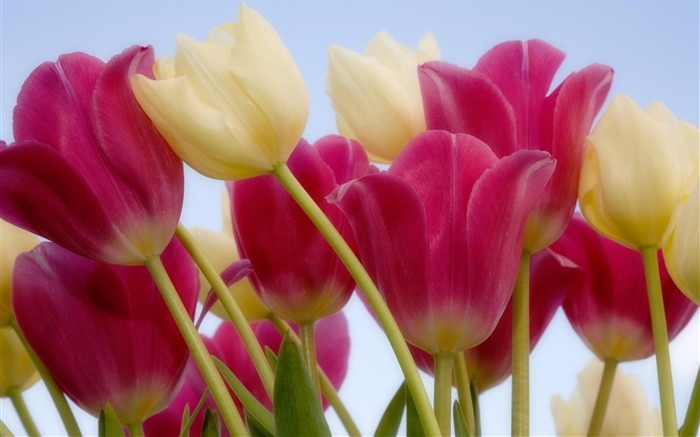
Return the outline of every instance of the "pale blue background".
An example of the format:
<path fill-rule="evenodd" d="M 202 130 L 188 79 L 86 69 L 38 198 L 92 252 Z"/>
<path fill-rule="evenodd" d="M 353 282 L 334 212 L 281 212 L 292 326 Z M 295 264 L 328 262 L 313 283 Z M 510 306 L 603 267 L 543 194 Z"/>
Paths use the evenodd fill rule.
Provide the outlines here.
<path fill-rule="evenodd" d="M 495 44 L 510 39 L 542 38 L 569 54 L 555 82 L 593 62 L 607 63 L 616 70 L 612 93 L 625 92 L 643 107 L 653 99 L 663 101 L 678 117 L 699 125 L 699 9 L 697 1 L 561 1 L 519 2 L 509 1 L 479 2 L 319 2 L 250 1 L 249 5 L 259 10 L 279 31 L 304 76 L 312 103 L 306 136 L 310 141 L 335 131 L 334 115 L 325 91 L 328 46 L 335 43 L 359 52 L 377 31 L 386 30 L 402 43 L 414 46 L 426 31 L 434 31 L 445 60 L 471 68 L 480 55 Z M 181 31 L 203 40 L 211 28 L 223 22 L 236 20 L 237 1 L 30 1 L 0 0 L 0 139 L 11 142 L 11 113 L 22 81 L 41 61 L 54 60 L 63 52 L 82 51 L 107 59 L 132 44 L 153 44 L 159 57 L 174 53 L 174 36 Z M 351 369 L 340 393 L 364 433 L 371 434 L 386 403 L 402 379 L 384 336 L 355 297 L 347 307 L 352 337 Z M 592 357 L 573 332 L 560 312 L 531 358 L 532 414 L 532 435 L 550 435 L 555 432 L 549 406 L 551 395 L 560 394 L 568 399 L 576 383 L 575 376 Z M 683 418 L 698 363 L 698 315 L 671 347 L 678 414 Z M 188 173 L 184 223 L 189 226 L 201 225 L 219 229 L 221 225 L 219 202 L 222 184 Z M 509 434 L 510 380 L 482 397 L 484 434 L 501 435 Z M 27 391 L 27 399 L 43 433 L 50 436 L 63 430 L 43 387 L 37 386 Z M 619 366 L 641 377 L 651 403 L 658 405 L 654 359 Z M 23 434 L 10 403 L 2 400 L 0 417 L 19 435 Z M 85 433 L 96 433 L 95 420 L 81 413 L 80 421 Z M 335 435 L 345 432 L 333 413 L 327 414 Z M 433 384 L 426 378 L 429 391 Z"/>

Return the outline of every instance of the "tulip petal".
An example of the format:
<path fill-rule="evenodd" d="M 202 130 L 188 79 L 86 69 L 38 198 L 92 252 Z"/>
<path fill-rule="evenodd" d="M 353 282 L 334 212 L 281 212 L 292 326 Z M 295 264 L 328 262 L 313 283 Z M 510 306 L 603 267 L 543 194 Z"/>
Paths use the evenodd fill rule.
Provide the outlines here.
<path fill-rule="evenodd" d="M 318 140 L 314 145 L 322 159 L 334 172 L 336 184 L 340 185 L 367 174 L 370 169 L 370 165 L 365 152 L 361 145 L 355 141 L 350 140 L 340 136 L 330 135 Z"/>

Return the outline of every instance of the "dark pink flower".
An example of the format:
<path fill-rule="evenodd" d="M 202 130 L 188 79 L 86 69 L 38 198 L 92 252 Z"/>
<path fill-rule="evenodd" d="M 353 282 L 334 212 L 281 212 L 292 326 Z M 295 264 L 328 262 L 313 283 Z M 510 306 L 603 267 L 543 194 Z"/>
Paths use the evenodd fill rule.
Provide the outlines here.
<path fill-rule="evenodd" d="M 594 64 L 568 76 L 554 91 L 547 95 L 555 75 L 565 56 L 563 52 L 540 40 L 506 42 L 498 45 L 482 56 L 476 66 L 470 70 L 439 61 L 431 61 L 418 68 L 428 129 L 442 129 L 474 135 L 489 145 L 500 158 L 519 150 L 541 150 L 549 152 L 557 162 L 554 174 L 532 213 L 526 228 L 524 250 L 533 253 L 549 245 L 561 235 L 569 221 L 575 206 L 585 138 L 610 89 L 613 73 L 612 69 L 604 65 Z"/>
<path fill-rule="evenodd" d="M 604 237 L 596 232 L 577 213 L 562 237 L 551 248 L 570 259 L 582 268 L 583 278 L 572 288 L 563 304 L 563 308 L 574 329 L 593 353 L 602 360 L 611 359 L 626 361 L 642 359 L 654 354 L 651 320 L 641 254 Z M 673 339 L 689 322 L 697 308 L 676 286 L 670 277 L 659 253 L 660 274 L 669 340 Z"/>
<path fill-rule="evenodd" d="M 137 73 L 152 76 L 153 48 L 133 46 L 105 63 L 81 52 L 61 56 L 57 62 L 44 63 L 32 72 L 22 87 L 14 113 L 14 145 L 0 149 L 0 218 L 51 240 L 76 253 L 97 260 L 119 264 L 141 264 L 148 256 L 160 254 L 171 239 L 180 216 L 183 196 L 183 173 L 182 164 L 139 107 L 131 91 L 130 78 Z"/>
<path fill-rule="evenodd" d="M 368 175 L 340 187 L 332 197 L 349 219 L 358 242 L 362 262 L 376 283 L 407 340 L 429 353 L 449 352 L 456 353 L 480 343 L 491 333 L 510 299 L 517 274 L 526 218 L 553 171 L 554 164 L 545 152 L 521 151 L 500 160 L 488 146 L 472 136 L 441 131 L 429 131 L 415 137 L 397 158 L 387 173 Z"/>
<path fill-rule="evenodd" d="M 252 179 L 227 183 L 231 198 L 233 226 L 241 256 L 250 260 L 254 271 L 249 278 L 263 301 L 277 315 L 297 323 L 307 323 L 335 313 L 345 305 L 355 286 L 354 281 L 331 247 L 306 215 L 282 186 L 273 176 L 262 176 Z M 365 152 L 357 143 L 338 136 L 329 136 L 319 140 L 313 147 L 303 140 L 297 145 L 288 162 L 289 168 L 352 247 L 356 246 L 349 224 L 337 207 L 324 200 L 337 186 L 371 171 Z"/>
<path fill-rule="evenodd" d="M 117 266 L 94 261 L 77 255 L 53 243 L 42 243 L 35 249 L 17 258 L 13 278 L 13 306 L 17 321 L 29 342 L 58 384 L 81 408 L 96 416 L 109 401 L 123 425 L 140 422 L 165 408 L 178 389 L 190 353 L 148 270 L 142 266 Z M 186 251 L 176 240 L 162 254 L 163 262 L 188 312 L 193 315 L 199 290 L 197 270 Z"/>

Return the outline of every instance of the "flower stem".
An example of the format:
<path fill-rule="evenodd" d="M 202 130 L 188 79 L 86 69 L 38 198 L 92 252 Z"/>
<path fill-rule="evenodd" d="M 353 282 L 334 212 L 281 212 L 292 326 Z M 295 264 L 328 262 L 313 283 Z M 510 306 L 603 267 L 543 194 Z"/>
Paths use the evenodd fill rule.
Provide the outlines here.
<path fill-rule="evenodd" d="M 285 162 L 274 167 L 273 173 L 320 231 L 339 257 L 357 283 L 374 312 L 390 343 L 399 363 L 414 401 L 424 429 L 427 435 L 440 435 L 440 429 L 432 409 L 427 392 L 423 384 L 414 361 L 400 330 L 374 283 L 352 250 L 344 240 L 337 230 L 291 172 Z"/>
<path fill-rule="evenodd" d="M 146 259 L 145 264 L 158 287 L 164 300 L 170 311 L 203 377 L 213 396 L 228 430 L 233 435 L 247 436 L 248 433 L 228 390 L 221 376 L 215 366 L 187 311 L 182 303 L 159 257 L 153 256 Z"/>
<path fill-rule="evenodd" d="M 588 437 L 597 437 L 600 435 L 604 421 L 608 403 L 613 384 L 615 374 L 618 362 L 613 359 L 606 359 L 596 401 L 589 426 L 588 433 Z"/>
<path fill-rule="evenodd" d="M 529 283 L 530 253 L 523 252 L 520 263 L 519 271 L 514 291 L 512 308 L 513 314 L 512 355 L 513 359 L 512 382 L 512 436 L 529 436 L 529 345 L 530 341 L 529 328 Z"/>
<path fill-rule="evenodd" d="M 272 398 L 274 383 L 274 373 L 263 350 L 243 313 L 220 276 L 219 272 L 213 267 L 204 253 L 184 226 L 179 222 L 176 231 L 176 235 L 191 255 L 199 268 L 201 270 L 217 296 L 240 336 L 250 356 L 268 394 Z"/>
<path fill-rule="evenodd" d="M 144 437 L 143 422 L 137 422 L 126 425 L 129 432 L 129 437 Z"/>
<path fill-rule="evenodd" d="M 481 427 L 480 412 L 479 393 L 479 389 L 477 385 L 472 381 L 470 385 L 471 396 L 472 400 L 473 410 L 475 425 L 474 433 L 472 435 L 476 437 L 481 437 Z"/>
<path fill-rule="evenodd" d="M 452 377 L 454 361 L 454 355 L 449 352 L 440 352 L 434 356 L 435 379 L 434 392 L 435 413 L 442 435 L 448 437 L 451 433 L 451 411 Z"/>
<path fill-rule="evenodd" d="M 700 367 L 699 369 L 689 403 L 685 419 L 679 433 L 680 437 L 687 437 L 696 436 L 700 422 Z"/>
<path fill-rule="evenodd" d="M 320 393 L 320 384 L 316 358 L 314 331 L 314 322 L 309 322 L 300 324 L 300 334 L 302 354 L 317 393 Z"/>
<path fill-rule="evenodd" d="M 39 436 L 40 434 L 33 420 L 22 395 L 22 392 L 18 389 L 12 389 L 7 393 L 26 431 L 29 436 Z"/>
<path fill-rule="evenodd" d="M 455 374 L 459 401 L 466 420 L 470 435 L 474 436 L 475 426 L 474 410 L 472 403 L 471 392 L 466 360 L 464 351 L 455 355 Z"/>
<path fill-rule="evenodd" d="M 11 318 L 10 324 L 27 351 L 33 363 L 43 380 L 60 416 L 68 435 L 76 437 L 81 437 L 81 432 L 73 413 L 67 401 L 63 392 L 59 387 L 50 374 L 47 369 L 36 354 L 24 335 L 19 326 L 14 318 Z"/>
<path fill-rule="evenodd" d="M 0 437 L 14 437 L 14 435 L 5 424 L 1 419 L 0 421 Z"/>
<path fill-rule="evenodd" d="M 669 345 L 665 312 L 660 280 L 657 256 L 657 247 L 643 247 L 641 250 L 646 280 L 656 360 L 661 407 L 663 432 L 665 436 L 674 437 L 678 435 L 670 360 Z"/>

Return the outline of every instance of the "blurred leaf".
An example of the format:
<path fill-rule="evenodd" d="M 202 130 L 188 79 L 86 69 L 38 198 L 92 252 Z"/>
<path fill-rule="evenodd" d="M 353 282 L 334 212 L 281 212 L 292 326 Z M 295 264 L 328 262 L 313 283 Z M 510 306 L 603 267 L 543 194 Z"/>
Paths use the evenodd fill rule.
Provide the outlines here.
<path fill-rule="evenodd" d="M 279 437 L 293 436 L 330 436 L 331 432 L 325 419 L 318 393 L 312 383 L 311 378 L 304 362 L 298 345 L 286 335 L 280 347 L 273 397 L 275 428 Z"/>
<path fill-rule="evenodd" d="M 468 424 L 458 400 L 453 403 L 453 416 L 455 432 L 456 437 L 469 437 L 470 435 Z"/>
<path fill-rule="evenodd" d="M 103 410 L 100 411 L 98 422 L 98 433 L 99 437 L 125 437 L 121 424 L 115 412 L 110 404 L 108 403 Z"/>
<path fill-rule="evenodd" d="M 180 437 L 183 437 L 188 435 L 189 427 L 188 425 L 190 420 L 191 415 L 190 414 L 189 404 L 186 404 L 183 410 L 183 415 L 181 421 L 181 426 Z"/>
<path fill-rule="evenodd" d="M 207 408 L 205 411 L 201 437 L 221 437 L 219 416 L 217 412 L 211 408 Z"/>
<path fill-rule="evenodd" d="M 407 437 L 424 437 L 425 433 L 418 413 L 416 408 L 412 397 L 410 391 L 406 385 L 405 389 L 406 401 L 407 427 Z"/>
<path fill-rule="evenodd" d="M 189 403 L 185 407 L 185 412 L 183 415 L 182 425 L 180 433 L 180 437 L 188 437 L 190 434 L 190 430 L 199 413 L 205 402 L 210 393 L 209 389 L 207 386 L 195 409 L 191 415 L 189 412 Z M 185 414 L 187 415 L 187 419 L 185 419 Z"/>
<path fill-rule="evenodd" d="M 14 437 L 14 436 L 10 430 L 9 430 L 5 424 L 5 423 L 0 420 L 0 437 Z"/>
<path fill-rule="evenodd" d="M 379 423 L 375 432 L 375 437 L 396 436 L 400 427 L 403 416 L 404 408 L 406 405 L 406 392 L 405 383 L 404 381 L 390 401 Z"/>
<path fill-rule="evenodd" d="M 267 408 L 258 401 L 256 397 L 252 394 L 226 365 L 216 357 L 212 357 L 216 366 L 223 376 L 231 389 L 247 411 L 250 416 L 254 417 L 259 424 L 264 427 L 267 432 L 273 435 L 275 434 L 275 428 L 273 415 L 269 412 Z"/>
<path fill-rule="evenodd" d="M 250 414 L 247 410 L 243 410 L 245 411 L 245 417 L 249 432 L 252 437 L 275 437 L 274 434 L 269 433 L 255 418 L 254 416 Z"/>
<path fill-rule="evenodd" d="M 276 371 L 277 364 L 278 360 L 277 355 L 267 346 L 265 346 L 265 351 L 268 361 L 269 361 L 272 368 L 273 372 Z"/>

